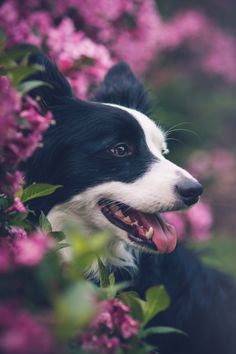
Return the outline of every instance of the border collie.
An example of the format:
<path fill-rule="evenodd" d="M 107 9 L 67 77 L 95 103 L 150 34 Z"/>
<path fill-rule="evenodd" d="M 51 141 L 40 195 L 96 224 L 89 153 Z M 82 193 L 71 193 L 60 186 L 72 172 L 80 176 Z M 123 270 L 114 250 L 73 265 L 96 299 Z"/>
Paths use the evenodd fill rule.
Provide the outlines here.
<path fill-rule="evenodd" d="M 110 267 L 119 281 L 129 280 L 131 288 L 143 296 L 148 287 L 158 284 L 164 284 L 171 298 L 171 307 L 154 320 L 152 325 L 165 325 L 175 327 L 186 332 L 189 336 L 171 335 L 154 336 L 150 341 L 158 346 L 161 354 L 236 354 L 236 288 L 231 278 L 213 269 L 203 266 L 197 256 L 181 245 L 176 245 L 176 233 L 174 227 L 166 223 L 162 214 L 167 211 L 172 211 L 186 208 L 197 202 L 202 192 L 202 185 L 186 171 L 166 159 L 164 155 L 168 152 L 164 132 L 148 117 L 149 105 L 146 92 L 142 84 L 134 75 L 126 63 L 122 62 L 112 67 L 94 96 L 90 101 L 83 101 L 73 96 L 70 86 L 54 64 L 41 53 L 31 55 L 31 62 L 43 65 L 45 69 L 34 77 L 50 84 L 51 88 L 43 86 L 34 90 L 31 95 L 40 99 L 42 108 L 53 113 L 56 123 L 45 133 L 43 147 L 37 150 L 29 162 L 27 168 L 27 183 L 40 182 L 63 185 L 55 194 L 35 201 L 33 206 L 36 211 L 43 210 L 48 216 L 54 230 L 61 230 L 68 218 L 77 223 L 90 238 L 96 230 L 109 230 L 112 234 L 109 246 L 109 256 L 105 263 Z M 92 264 L 87 276 L 97 282 L 96 266 Z"/>

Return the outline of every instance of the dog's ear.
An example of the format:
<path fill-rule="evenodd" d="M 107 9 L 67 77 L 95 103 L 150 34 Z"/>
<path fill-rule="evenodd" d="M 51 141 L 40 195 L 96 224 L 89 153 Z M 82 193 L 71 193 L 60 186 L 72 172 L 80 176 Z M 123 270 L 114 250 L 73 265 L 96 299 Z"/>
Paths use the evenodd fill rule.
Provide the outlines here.
<path fill-rule="evenodd" d="M 125 62 L 120 62 L 111 68 L 105 77 L 104 80 L 98 89 L 93 99 L 93 100 L 106 103 L 111 103 L 120 105 L 138 110 L 146 114 L 150 114 L 150 103 L 148 97 L 147 92 L 143 85 L 141 81 L 138 80 L 129 67 Z"/>
<path fill-rule="evenodd" d="M 40 70 L 33 74 L 28 77 L 26 81 L 35 80 L 41 81 L 45 84 L 33 89 L 29 92 L 29 95 L 36 99 L 40 104 L 44 111 L 51 110 L 56 106 L 63 104 L 64 101 L 73 97 L 72 91 L 70 86 L 68 82 L 52 61 L 38 50 L 34 48 L 32 52 L 29 57 L 29 64 L 31 65 L 38 64 Z"/>

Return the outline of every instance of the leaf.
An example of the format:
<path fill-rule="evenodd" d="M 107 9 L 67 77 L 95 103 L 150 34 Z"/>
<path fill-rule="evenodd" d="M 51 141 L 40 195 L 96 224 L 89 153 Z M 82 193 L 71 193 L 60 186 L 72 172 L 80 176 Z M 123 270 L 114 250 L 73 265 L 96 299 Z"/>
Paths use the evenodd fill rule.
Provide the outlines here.
<path fill-rule="evenodd" d="M 126 288 L 130 285 L 129 284 L 128 282 L 121 282 L 123 283 L 114 284 L 116 285 L 111 285 L 108 287 L 100 289 L 102 294 L 103 294 L 106 299 L 110 299 L 115 297 L 117 294 L 117 293 Z"/>
<path fill-rule="evenodd" d="M 37 52 L 37 48 L 32 47 L 28 48 L 21 48 L 17 47 L 19 48 L 12 48 L 2 55 L 1 54 L 0 60 L 0 64 L 3 65 L 7 65 L 12 64 L 12 61 L 18 60 L 18 61 L 32 53 Z M 1 32 L 2 34 L 2 31 Z"/>
<path fill-rule="evenodd" d="M 43 71 L 43 67 L 40 65 L 36 64 L 32 66 L 16 66 L 8 69 L 8 76 L 12 82 L 14 86 L 15 86 L 19 85 L 21 81 L 22 81 L 32 74 L 33 74 L 39 71 Z"/>
<path fill-rule="evenodd" d="M 52 231 L 54 232 L 50 232 L 50 235 L 58 241 L 61 241 L 65 240 L 66 236 L 65 235 L 62 231 Z"/>
<path fill-rule="evenodd" d="M 22 196 L 21 198 L 22 202 L 25 202 L 30 200 L 33 199 L 48 195 L 49 195 L 55 192 L 57 189 L 63 187 L 60 185 L 53 185 L 41 183 L 35 183 L 31 185 L 23 190 Z"/>
<path fill-rule="evenodd" d="M 146 293 L 146 301 L 144 309 L 144 320 L 142 324 L 144 326 L 155 316 L 162 311 L 169 307 L 170 303 L 170 299 L 164 287 L 165 286 L 159 285 L 161 286 L 155 286 L 148 289 Z"/>
<path fill-rule="evenodd" d="M 65 242 L 61 243 L 58 243 L 55 248 L 56 251 L 58 251 L 64 248 L 66 248 L 70 247 L 70 244 Z"/>
<path fill-rule="evenodd" d="M 169 334 L 173 333 L 177 334 L 186 335 L 186 333 L 178 329 L 170 327 L 164 326 L 159 326 L 155 327 L 151 327 L 141 331 L 140 336 L 140 338 L 144 338 L 151 335 L 158 334 Z"/>
<path fill-rule="evenodd" d="M 109 279 L 109 275 L 107 271 L 105 266 L 100 257 L 97 257 L 98 261 L 99 277 L 100 282 L 100 286 L 101 288 L 105 288 L 109 286 L 110 284 Z"/>
<path fill-rule="evenodd" d="M 62 338 L 71 337 L 78 333 L 79 330 L 88 324 L 95 312 L 96 301 L 94 301 L 97 291 L 95 286 L 90 282 L 81 280 L 71 285 L 73 286 L 66 289 L 66 291 L 58 296 L 55 301 L 55 306 L 58 330 Z"/>
<path fill-rule="evenodd" d="M 137 320 L 141 321 L 142 322 L 143 320 L 145 304 L 145 301 L 144 301 L 140 299 L 138 294 L 135 292 L 129 291 L 131 292 L 123 292 L 120 297 L 121 297 L 122 301 L 128 306 L 131 312 L 132 317 L 133 317 Z"/>
<path fill-rule="evenodd" d="M 49 221 L 43 212 L 41 210 L 41 213 L 39 219 L 39 225 L 40 229 L 41 229 L 47 233 L 51 233 L 52 231 L 52 227 Z"/>
<path fill-rule="evenodd" d="M 110 273 L 109 276 L 109 284 L 110 286 L 114 286 L 116 282 L 115 280 L 115 276 L 114 273 Z"/>
<path fill-rule="evenodd" d="M 24 95 L 28 93 L 30 91 L 36 88 L 43 86 L 47 86 L 51 88 L 53 87 L 49 84 L 43 81 L 37 80 L 30 80 L 32 81 L 23 82 L 18 85 L 18 90 Z"/>

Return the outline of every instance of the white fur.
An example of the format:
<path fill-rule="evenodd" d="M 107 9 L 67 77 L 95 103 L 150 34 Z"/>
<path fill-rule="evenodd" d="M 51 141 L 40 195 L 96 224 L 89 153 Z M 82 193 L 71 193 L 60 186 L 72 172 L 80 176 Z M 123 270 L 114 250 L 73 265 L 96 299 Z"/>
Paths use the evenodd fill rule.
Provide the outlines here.
<path fill-rule="evenodd" d="M 164 158 L 163 153 L 167 148 L 164 134 L 159 127 L 145 115 L 135 110 L 120 106 L 112 105 L 128 112 L 137 120 L 144 132 L 147 145 L 154 156 L 158 158 L 150 167 L 146 173 L 132 183 L 127 183 L 115 181 L 111 182 L 106 182 L 88 189 L 78 195 L 74 196 L 70 201 L 56 206 L 49 212 L 48 217 L 54 230 L 62 230 L 65 221 L 71 220 L 79 226 L 89 236 L 98 230 L 109 230 L 114 235 L 109 247 L 111 256 L 106 261 L 111 265 L 119 267 L 134 268 L 135 264 L 134 258 L 129 246 L 126 232 L 117 227 L 109 222 L 101 212 L 97 204 L 100 199 L 103 198 L 119 201 L 135 209 L 145 212 L 153 213 L 161 211 L 172 210 L 183 206 L 175 194 L 175 186 L 181 177 L 193 180 L 195 179 L 186 171 Z M 89 272 L 96 275 L 98 270 L 93 264 Z"/>

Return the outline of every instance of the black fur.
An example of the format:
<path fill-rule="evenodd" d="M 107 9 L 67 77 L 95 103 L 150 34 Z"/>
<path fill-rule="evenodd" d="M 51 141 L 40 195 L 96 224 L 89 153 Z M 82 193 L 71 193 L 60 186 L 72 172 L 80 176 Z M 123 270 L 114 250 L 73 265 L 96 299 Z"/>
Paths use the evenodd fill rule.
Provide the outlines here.
<path fill-rule="evenodd" d="M 33 95 L 42 97 L 43 106 L 52 111 L 56 120 L 56 125 L 51 127 L 45 135 L 44 142 L 44 147 L 37 151 L 27 165 L 27 183 L 38 182 L 46 182 L 56 184 L 63 184 L 63 188 L 50 197 L 37 200 L 34 208 L 48 212 L 52 206 L 68 199 L 89 187 L 107 181 L 117 180 L 127 182 L 133 181 L 147 170 L 153 158 L 146 145 L 143 133 L 139 126 L 129 114 L 117 108 L 106 106 L 102 106 L 95 102 L 85 102 L 73 97 L 69 85 L 53 65 L 44 57 L 37 54 L 31 59 L 46 66 L 46 71 L 38 74 L 36 78 L 50 83 L 55 88 L 51 89 L 46 87 L 34 90 Z M 141 254 L 139 262 L 138 273 L 131 276 L 125 271 L 114 269 L 116 277 L 119 281 L 131 280 L 131 288 L 143 296 L 148 287 L 158 284 L 164 284 L 171 298 L 171 307 L 155 319 L 152 324 L 166 325 L 178 328 L 186 332 L 189 336 L 172 335 L 152 336 L 151 341 L 159 346 L 161 354 L 236 354 L 236 286 L 230 277 L 215 270 L 202 265 L 197 256 L 180 244 L 173 253 L 168 255 L 159 255 Z M 142 85 L 135 77 L 125 63 L 120 63 L 111 69 L 94 98 L 97 101 L 114 103 L 138 109 L 145 113 L 149 110 L 146 95 Z M 135 150 L 134 156 L 121 161 L 112 159 L 107 150 L 111 146 L 122 140 L 127 141 L 134 146 Z"/>
<path fill-rule="evenodd" d="M 65 201 L 88 188 L 101 183 L 111 181 L 131 182 L 146 172 L 155 158 L 147 147 L 143 131 L 130 114 L 118 108 L 99 104 L 95 102 L 83 101 L 73 97 L 68 83 L 53 64 L 44 56 L 37 53 L 31 57 L 31 62 L 43 65 L 46 69 L 30 78 L 43 81 L 50 84 L 51 88 L 44 86 L 33 90 L 31 95 L 40 100 L 43 110 L 50 110 L 53 114 L 56 124 L 50 127 L 44 137 L 43 147 L 39 149 L 27 163 L 25 167 L 27 171 L 27 183 L 39 182 L 62 185 L 63 187 L 51 196 L 47 198 L 42 198 L 32 202 L 31 205 L 37 213 L 41 210 L 48 212 L 54 205 Z M 112 68 L 111 72 L 116 73 L 116 68 L 120 72 L 122 66 L 131 81 L 130 85 L 126 83 L 126 92 L 131 100 L 128 105 L 128 98 L 124 96 L 127 105 L 133 106 L 133 99 L 129 90 L 137 89 L 136 97 L 144 100 L 145 94 L 141 95 L 141 84 L 134 76 L 126 64 L 122 63 Z M 129 157 L 120 159 L 114 158 L 109 152 L 109 148 L 120 142 L 124 142 L 132 146 L 134 153 Z M 110 90 L 109 95 L 111 103 L 113 95 L 119 89 L 115 86 L 114 92 Z M 147 101 L 143 101 L 143 108 L 147 108 Z M 120 103 L 123 103 L 120 96 Z M 105 90 L 103 94 L 105 100 Z"/>

